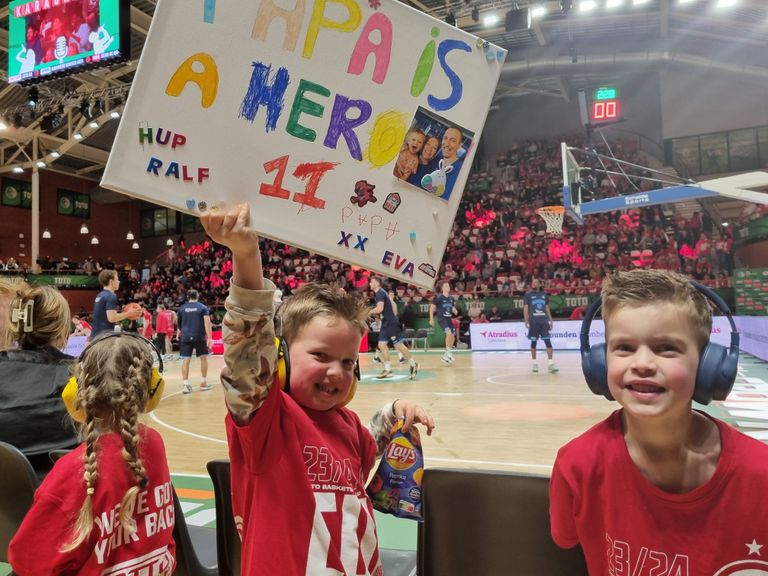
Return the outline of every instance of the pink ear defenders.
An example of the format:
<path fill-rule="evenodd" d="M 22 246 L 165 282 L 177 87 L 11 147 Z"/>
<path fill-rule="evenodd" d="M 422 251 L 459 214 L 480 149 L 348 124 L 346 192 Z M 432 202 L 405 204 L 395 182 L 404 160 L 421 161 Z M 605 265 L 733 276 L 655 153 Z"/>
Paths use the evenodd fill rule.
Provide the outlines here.
<path fill-rule="evenodd" d="M 690 281 L 691 285 L 711 301 L 727 318 L 731 326 L 731 340 L 728 348 L 710 341 L 701 352 L 696 378 L 693 400 L 704 405 L 708 404 L 713 400 L 725 400 L 733 387 L 737 373 L 739 350 L 739 335 L 727 304 L 715 291 L 694 281 Z M 587 383 L 592 392 L 609 400 L 614 400 L 608 386 L 607 376 L 606 343 L 590 345 L 589 340 L 590 325 L 602 303 L 599 296 L 588 308 L 585 314 L 580 335 L 581 347 L 582 370 Z"/>

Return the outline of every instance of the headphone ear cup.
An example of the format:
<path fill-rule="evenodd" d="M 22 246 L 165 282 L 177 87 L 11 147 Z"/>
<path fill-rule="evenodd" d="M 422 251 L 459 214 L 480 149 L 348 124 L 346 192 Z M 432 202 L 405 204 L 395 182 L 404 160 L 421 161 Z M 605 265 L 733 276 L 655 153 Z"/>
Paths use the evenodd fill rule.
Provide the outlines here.
<path fill-rule="evenodd" d="M 355 394 L 357 386 L 361 376 L 360 372 L 359 361 L 356 361 L 355 364 L 353 377 L 349 392 L 347 396 L 340 406 L 346 406 L 353 398 Z"/>
<path fill-rule="evenodd" d="M 162 398 L 165 384 L 164 380 L 158 368 L 153 368 L 151 380 L 148 390 L 148 395 L 144 410 L 145 414 L 153 410 L 158 406 Z"/>
<path fill-rule="evenodd" d="M 726 363 L 727 349 L 721 345 L 709 342 L 704 348 L 701 354 L 697 371 L 693 400 L 706 406 L 718 395 L 722 395 L 723 391 L 726 397 L 732 386 L 735 375 L 734 371 L 732 380 L 723 372 Z"/>
<path fill-rule="evenodd" d="M 582 352 L 582 368 L 585 379 L 591 391 L 595 394 L 604 396 L 607 400 L 615 400 L 608 387 L 607 370 L 606 347 L 605 343 L 591 345 L 588 352 Z"/>
<path fill-rule="evenodd" d="M 282 338 L 275 337 L 275 342 L 277 349 L 277 371 L 278 381 L 281 389 L 288 392 L 290 388 L 290 361 L 288 355 L 288 350 L 286 341 Z"/>
<path fill-rule="evenodd" d="M 78 405 L 77 399 L 78 387 L 77 379 L 73 376 L 68 381 L 62 393 L 62 397 L 65 407 L 71 418 L 78 422 L 83 423 L 85 420 L 85 414 L 81 408 Z"/>

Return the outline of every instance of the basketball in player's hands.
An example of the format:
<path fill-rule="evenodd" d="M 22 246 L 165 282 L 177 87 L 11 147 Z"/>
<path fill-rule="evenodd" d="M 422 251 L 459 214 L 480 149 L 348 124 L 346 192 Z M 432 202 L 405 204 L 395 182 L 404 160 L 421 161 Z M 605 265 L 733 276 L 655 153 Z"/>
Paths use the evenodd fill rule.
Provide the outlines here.
<path fill-rule="evenodd" d="M 140 304 L 133 302 L 126 304 L 123 308 L 123 312 L 128 314 L 128 318 L 131 320 L 135 320 L 142 317 L 143 313 L 143 309 Z"/>

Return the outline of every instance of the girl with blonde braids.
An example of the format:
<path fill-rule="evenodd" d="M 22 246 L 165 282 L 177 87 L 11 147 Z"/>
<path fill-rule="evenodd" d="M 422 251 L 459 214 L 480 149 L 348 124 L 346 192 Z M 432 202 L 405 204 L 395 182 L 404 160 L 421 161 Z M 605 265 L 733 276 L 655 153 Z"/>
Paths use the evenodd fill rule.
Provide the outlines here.
<path fill-rule="evenodd" d="M 172 536 L 174 521 L 172 490 L 164 446 L 159 433 L 140 423 L 140 414 L 148 408 L 154 388 L 151 343 L 139 335 L 128 333 L 111 333 L 100 336 L 85 348 L 73 370 L 78 385 L 72 416 L 82 422 L 83 443 L 57 462 L 36 493 L 34 503 L 9 547 L 9 560 L 14 571 L 20 576 L 44 574 L 96 575 L 110 573 L 170 576 L 175 569 L 175 544 Z"/>

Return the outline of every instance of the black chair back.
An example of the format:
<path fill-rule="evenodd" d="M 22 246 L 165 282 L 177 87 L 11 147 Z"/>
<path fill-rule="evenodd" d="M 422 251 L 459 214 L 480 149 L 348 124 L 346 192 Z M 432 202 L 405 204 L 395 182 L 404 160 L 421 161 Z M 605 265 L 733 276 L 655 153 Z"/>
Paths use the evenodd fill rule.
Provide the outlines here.
<path fill-rule="evenodd" d="M 207 467 L 208 472 L 213 482 L 216 508 L 216 525 L 219 575 L 224 576 L 240 576 L 241 544 L 240 538 L 236 528 L 232 507 L 230 463 L 229 459 L 218 459 L 208 462 Z"/>
<path fill-rule="evenodd" d="M 16 533 L 33 502 L 34 493 L 38 486 L 38 481 L 34 470 L 25 455 L 15 447 L 5 442 L 0 442 L 0 562 L 8 563 L 8 549 L 10 542 Z"/>
<path fill-rule="evenodd" d="M 419 543 L 420 576 L 464 576 L 471 574 L 489 576 L 561 574 L 571 576 L 587 576 L 586 564 L 580 548 L 564 550 L 555 545 L 550 536 L 548 477 L 489 471 L 426 469 L 423 478 L 423 503 L 424 521 Z"/>
<path fill-rule="evenodd" d="M 217 566 L 217 554 L 216 531 L 210 528 L 192 526 L 187 524 L 178 496 L 174 486 L 173 490 L 175 523 L 173 535 L 176 546 L 176 557 L 177 565 L 173 576 L 217 576 L 219 572 Z"/>

